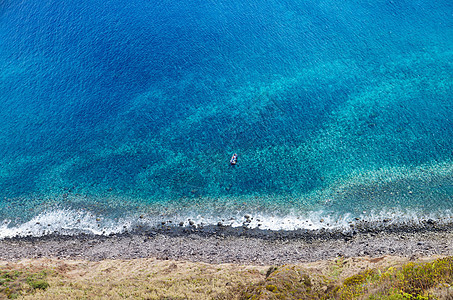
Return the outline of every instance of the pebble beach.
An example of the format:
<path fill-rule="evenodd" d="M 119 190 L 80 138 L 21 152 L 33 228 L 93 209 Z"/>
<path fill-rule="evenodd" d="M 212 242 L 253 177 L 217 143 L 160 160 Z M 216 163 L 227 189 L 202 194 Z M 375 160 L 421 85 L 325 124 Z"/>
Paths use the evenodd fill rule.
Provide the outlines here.
<path fill-rule="evenodd" d="M 53 235 L 42 237 L 28 237 L 4 239 L 0 241 L 0 260 L 14 261 L 22 259 L 39 258 L 80 259 L 94 261 L 113 259 L 156 258 L 162 260 L 183 260 L 218 264 L 226 263 L 262 265 L 279 265 L 293 263 L 311 262 L 339 257 L 379 257 L 385 255 L 399 256 L 413 258 L 437 255 L 453 255 L 453 230 L 449 228 L 428 228 L 415 230 L 411 232 L 395 231 L 367 232 L 352 234 L 304 234 L 296 232 L 275 232 L 255 230 L 243 231 L 236 228 L 225 228 L 214 233 L 208 229 L 198 231 L 175 227 L 171 229 L 103 236 L 85 235 L 65 236 Z"/>

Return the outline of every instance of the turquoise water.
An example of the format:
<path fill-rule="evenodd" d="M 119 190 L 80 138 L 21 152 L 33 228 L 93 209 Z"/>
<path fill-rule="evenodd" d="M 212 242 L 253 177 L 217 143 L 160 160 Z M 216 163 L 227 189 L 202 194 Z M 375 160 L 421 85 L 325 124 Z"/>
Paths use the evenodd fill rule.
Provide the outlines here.
<path fill-rule="evenodd" d="M 251 225 L 269 229 L 344 228 L 357 219 L 397 224 L 432 219 L 448 223 L 453 220 L 453 5 L 449 0 L 423 1 L 297 1 L 281 0 L 259 1 L 169 1 L 165 0 L 97 1 L 6 1 L 0 1 L 0 185 L 0 236 L 87 233 L 104 234 L 132 230 L 138 225 L 155 225 L 165 221 L 188 224 L 188 219 L 209 224 L 241 225 L 245 214 L 253 216 Z M 238 165 L 228 165 L 233 152 L 239 155 Z"/>

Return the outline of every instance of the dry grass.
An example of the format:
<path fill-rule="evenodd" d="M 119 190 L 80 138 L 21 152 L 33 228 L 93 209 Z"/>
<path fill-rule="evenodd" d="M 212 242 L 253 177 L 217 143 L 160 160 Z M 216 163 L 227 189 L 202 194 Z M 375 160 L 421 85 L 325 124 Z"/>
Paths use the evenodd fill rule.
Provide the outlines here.
<path fill-rule="evenodd" d="M 19 296 L 20 299 L 253 299 L 442 299 L 453 300 L 453 258 L 441 258 L 431 257 L 412 262 L 405 258 L 386 256 L 378 258 L 339 258 L 335 260 L 280 266 L 242 266 L 231 264 L 221 264 L 217 265 L 179 261 L 165 261 L 153 259 L 118 260 L 107 260 L 98 262 L 61 260 L 53 259 L 25 260 L 17 262 L 0 262 L 0 271 L 6 283 L 0 285 L 0 299 Z M 4 291 L 8 285 L 8 292 Z"/>
<path fill-rule="evenodd" d="M 23 299 L 122 299 L 126 298 L 141 299 L 233 299 L 237 298 L 244 283 L 252 283 L 261 280 L 266 269 L 265 267 L 238 266 L 230 264 L 212 265 L 201 263 L 170 261 L 163 261 L 152 259 L 120 260 L 108 260 L 97 262 L 42 259 L 38 260 L 24 260 L 17 263 L 0 263 L 1 269 L 20 270 L 31 270 L 36 271 L 47 270 L 47 280 L 49 287 L 44 290 L 36 290 L 31 294 L 29 290 Z"/>

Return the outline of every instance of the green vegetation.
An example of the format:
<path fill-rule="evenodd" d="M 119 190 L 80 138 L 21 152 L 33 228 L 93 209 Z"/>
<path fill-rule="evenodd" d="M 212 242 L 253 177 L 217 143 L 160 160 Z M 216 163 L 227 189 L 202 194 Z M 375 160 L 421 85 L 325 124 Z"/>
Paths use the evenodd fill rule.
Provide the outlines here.
<path fill-rule="evenodd" d="M 329 276 L 309 275 L 298 266 L 283 266 L 274 271 L 264 280 L 247 288 L 242 295 L 242 299 L 356 299 L 387 300 L 410 299 L 418 300 L 441 299 L 453 299 L 453 257 L 448 257 L 429 262 L 411 262 L 398 267 L 388 267 L 383 270 L 377 269 L 368 269 L 338 281 L 340 265 L 338 261 L 333 264 Z"/>
<path fill-rule="evenodd" d="M 107 299 L 290 299 L 340 299 L 401 300 L 421 300 L 442 299 L 453 300 L 453 256 L 427 261 L 409 262 L 403 258 L 394 257 L 366 258 L 340 258 L 333 261 L 325 261 L 302 264 L 265 267 L 255 266 L 242 266 L 229 264 L 215 265 L 200 263 L 169 261 L 161 261 L 153 259 L 121 260 L 109 260 L 98 262 L 51 260 L 39 260 L 17 263 L 0 262 L 0 299 L 90 299 L 94 298 Z"/>
<path fill-rule="evenodd" d="M 31 272 L 27 271 L 17 270 L 0 270 L 0 299 L 6 298 L 9 299 L 15 299 L 23 295 L 32 294 L 37 289 L 45 290 L 49 287 L 49 283 L 46 280 L 47 273 L 44 270 L 40 272 L 36 273 Z"/>

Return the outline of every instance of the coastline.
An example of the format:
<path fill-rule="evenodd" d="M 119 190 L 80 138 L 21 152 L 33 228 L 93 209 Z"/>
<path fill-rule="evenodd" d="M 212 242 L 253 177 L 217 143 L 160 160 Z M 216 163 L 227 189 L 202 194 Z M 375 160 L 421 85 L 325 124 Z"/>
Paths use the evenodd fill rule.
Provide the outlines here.
<path fill-rule="evenodd" d="M 0 239 L 0 275 L 5 278 L 0 286 L 0 297 L 31 299 L 75 299 L 88 298 L 111 299 L 243 299 L 294 299 L 294 295 L 301 299 L 359 299 L 374 295 L 430 295 L 437 299 L 449 299 L 453 294 L 452 274 L 453 262 L 453 228 L 427 228 L 410 232 L 394 231 L 319 234 L 295 232 L 249 232 L 234 228 L 224 228 L 226 232 L 207 230 L 185 232 L 188 228 L 162 228 L 152 232 L 131 233 L 106 236 L 84 235 L 67 236 L 59 235 Z M 417 274 L 421 269 L 430 282 L 421 289 L 417 285 L 418 276 L 414 278 L 410 287 L 398 280 L 402 274 Z"/>
<path fill-rule="evenodd" d="M 421 228 L 400 228 L 392 230 L 353 232 L 341 232 L 275 231 L 226 227 L 220 228 L 213 226 L 200 229 L 173 226 L 107 236 L 79 234 L 74 236 L 52 235 L 40 237 L 19 237 L 0 240 L 0 260 L 13 261 L 40 258 L 75 259 L 94 261 L 109 259 L 122 259 L 155 258 L 161 260 L 179 260 L 217 264 L 226 263 L 258 265 L 279 265 L 293 263 L 301 263 L 332 259 L 339 257 L 377 257 L 388 255 L 412 258 L 440 255 L 444 256 L 453 255 L 453 228 L 432 226 Z"/>

